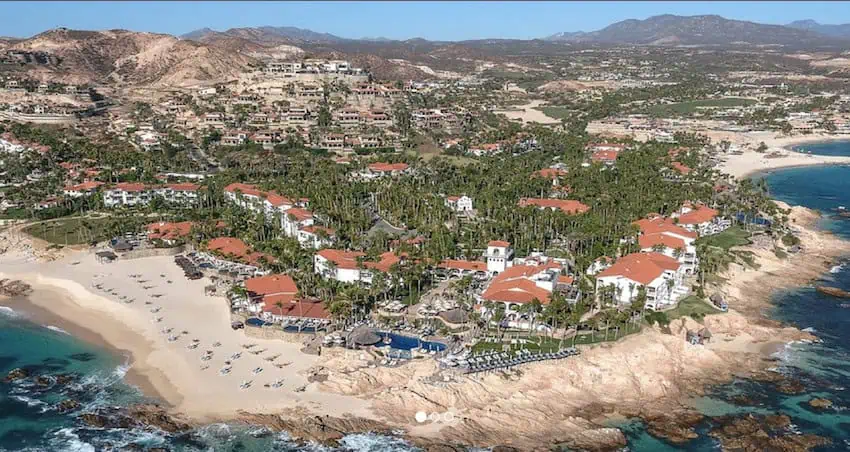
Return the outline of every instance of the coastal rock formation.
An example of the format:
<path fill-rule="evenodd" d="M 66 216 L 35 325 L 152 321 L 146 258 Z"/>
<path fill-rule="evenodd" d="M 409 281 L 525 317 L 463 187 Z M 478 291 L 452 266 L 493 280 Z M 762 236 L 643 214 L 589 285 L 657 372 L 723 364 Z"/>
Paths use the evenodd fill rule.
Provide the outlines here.
<path fill-rule="evenodd" d="M 136 405 L 125 408 L 105 408 L 92 413 L 85 413 L 79 416 L 80 420 L 89 426 L 97 428 L 143 428 L 154 427 L 168 433 L 177 433 L 184 432 L 190 429 L 191 425 L 179 418 L 166 412 L 163 408 L 153 405 Z"/>
<path fill-rule="evenodd" d="M 815 289 L 821 293 L 840 298 L 850 298 L 850 292 L 835 287 L 823 286 L 819 286 Z"/>
<path fill-rule="evenodd" d="M 326 416 L 311 416 L 304 412 L 294 413 L 287 413 L 282 415 L 246 413 L 242 412 L 237 420 L 252 425 L 260 425 L 276 432 L 285 431 L 294 439 L 298 441 L 312 441 L 329 446 L 339 446 L 339 440 L 349 433 L 360 432 L 373 432 L 385 435 L 392 435 L 392 429 L 386 424 L 376 421 L 359 417 L 341 418 Z"/>
<path fill-rule="evenodd" d="M 830 444 L 831 440 L 815 435 L 808 434 L 797 435 L 787 430 L 791 422 L 788 416 L 780 415 L 757 416 L 750 414 L 743 417 L 737 417 L 731 416 L 718 418 L 719 425 L 708 434 L 719 440 L 724 451 L 733 450 L 751 451 L 774 450 L 789 452 L 804 452 L 816 447 Z"/>
<path fill-rule="evenodd" d="M 694 427 L 705 418 L 703 415 L 697 412 L 691 411 L 684 411 L 667 414 L 644 417 L 644 421 L 647 426 L 647 431 L 654 436 L 663 438 L 675 444 L 682 444 L 698 437 L 698 434 L 694 431 Z"/>
<path fill-rule="evenodd" d="M 831 400 L 820 398 L 816 398 L 809 401 L 808 404 L 812 407 L 820 410 L 824 410 L 829 409 L 833 407 L 833 403 Z"/>
<path fill-rule="evenodd" d="M 27 370 L 20 368 L 16 368 L 9 372 L 6 376 L 3 381 L 8 383 L 29 377 L 29 373 Z"/>
<path fill-rule="evenodd" d="M 16 296 L 21 296 L 29 294 L 32 290 L 31 286 L 21 281 L 17 280 L 2 279 L 0 282 L 0 296 L 7 296 L 11 297 Z"/>
<path fill-rule="evenodd" d="M 64 413 L 78 409 L 81 405 L 78 401 L 71 399 L 66 399 L 61 402 L 57 405 L 57 409 L 60 413 Z"/>
<path fill-rule="evenodd" d="M 805 391 L 805 386 L 799 381 L 776 372 L 772 371 L 764 371 L 753 374 L 751 378 L 756 381 L 774 383 L 777 391 L 790 395 L 799 394 Z"/>

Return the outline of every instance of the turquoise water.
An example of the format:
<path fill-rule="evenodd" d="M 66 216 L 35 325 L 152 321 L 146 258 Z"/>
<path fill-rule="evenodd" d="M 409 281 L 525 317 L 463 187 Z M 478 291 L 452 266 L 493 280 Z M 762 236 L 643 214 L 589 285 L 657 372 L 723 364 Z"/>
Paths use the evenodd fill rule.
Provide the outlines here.
<path fill-rule="evenodd" d="M 727 415 L 780 413 L 790 416 L 796 431 L 824 436 L 832 439 L 832 445 L 814 449 L 818 451 L 850 451 L 850 327 L 850 308 L 841 308 L 842 301 L 816 292 L 813 287 L 802 287 L 775 295 L 771 317 L 802 328 L 809 328 L 822 339 L 822 343 L 809 344 L 795 343 L 780 352 L 777 370 L 802 382 L 807 390 L 801 395 L 788 395 L 777 392 L 772 384 L 741 380 L 713 388 L 709 395 L 696 401 L 695 405 L 704 415 L 712 417 Z M 819 210 L 824 214 L 819 226 L 850 240 L 850 220 L 837 215 L 840 205 L 850 209 L 850 167 L 827 166 L 795 168 L 775 171 L 765 176 L 773 198 L 795 205 L 801 205 Z M 648 435 L 640 422 L 635 421 L 624 427 L 630 450 L 643 452 L 687 450 L 692 451 L 719 450 L 719 444 L 706 435 L 714 420 L 710 418 L 696 428 L 701 437 L 683 445 L 676 446 Z M 850 290 L 850 263 L 834 266 L 822 279 L 828 285 Z M 850 142 L 831 142 L 803 146 L 814 154 L 833 155 L 850 155 Z M 815 397 L 826 398 L 834 403 L 836 409 L 816 413 L 807 403 Z M 746 395 L 752 404 L 743 405 L 734 401 L 740 395 Z"/>
<path fill-rule="evenodd" d="M 102 413 L 109 409 L 139 402 L 150 402 L 135 388 L 126 384 L 123 378 L 128 369 L 128 358 L 85 343 L 57 328 L 38 324 L 30 320 L 25 312 L 18 312 L 0 305 L 0 380 L 12 369 L 23 368 L 32 376 L 12 382 L 0 382 L 0 451 L 64 451 L 145 450 L 157 447 L 172 451 L 236 452 L 295 451 L 328 451 L 335 450 L 315 445 L 299 445 L 292 442 L 285 433 L 272 434 L 259 428 L 221 424 L 209 425 L 186 434 L 172 435 L 150 428 L 116 429 L 97 429 L 88 427 L 79 419 L 80 413 Z M 399 439 L 369 434 L 357 434 L 344 437 L 340 451 L 409 451 L 414 449 Z M 60 413 L 57 404 L 69 399 L 80 402 L 80 408 L 68 413 Z M 58 375 L 73 376 L 68 384 L 56 384 L 55 379 Z M 34 379 L 39 376 L 50 377 L 40 385 Z"/>
<path fill-rule="evenodd" d="M 809 153 L 817 155 L 845 156 L 849 155 L 847 149 L 847 141 L 827 141 L 825 142 L 812 143 L 793 146 L 792 149 L 799 152 Z"/>

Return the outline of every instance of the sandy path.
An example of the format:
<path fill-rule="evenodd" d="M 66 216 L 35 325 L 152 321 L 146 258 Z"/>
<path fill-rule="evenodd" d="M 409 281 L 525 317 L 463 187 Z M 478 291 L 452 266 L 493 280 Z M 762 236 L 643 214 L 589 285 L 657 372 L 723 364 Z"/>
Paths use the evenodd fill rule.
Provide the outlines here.
<path fill-rule="evenodd" d="M 493 112 L 497 114 L 502 114 L 512 120 L 518 120 L 524 123 L 536 122 L 542 124 L 560 124 L 560 120 L 546 115 L 537 108 L 545 103 L 543 100 L 534 100 L 526 104 L 517 106 L 517 111 L 505 111 L 497 110 Z"/>

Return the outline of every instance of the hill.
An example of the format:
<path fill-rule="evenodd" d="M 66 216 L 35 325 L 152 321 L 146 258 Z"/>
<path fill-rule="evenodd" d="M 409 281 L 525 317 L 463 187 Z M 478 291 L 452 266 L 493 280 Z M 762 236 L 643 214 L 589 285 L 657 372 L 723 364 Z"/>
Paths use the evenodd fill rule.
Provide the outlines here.
<path fill-rule="evenodd" d="M 850 24 L 821 24 L 813 20 L 801 20 L 792 22 L 786 25 L 792 28 L 811 31 L 822 35 L 840 38 L 850 38 Z"/>
<path fill-rule="evenodd" d="M 114 82 L 137 84 L 185 86 L 207 81 L 235 77 L 254 60 L 250 56 L 235 50 L 215 44 L 206 44 L 189 40 L 182 40 L 170 35 L 119 30 L 97 31 L 83 31 L 60 28 L 45 32 L 14 44 L 11 49 L 35 52 L 44 52 L 56 58 L 58 63 L 40 69 L 35 76 L 43 80 L 62 81 L 68 83 L 93 83 Z"/>
<path fill-rule="evenodd" d="M 615 23 L 597 31 L 586 33 L 560 33 L 549 37 L 548 40 L 571 42 L 592 42 L 616 44 L 655 45 L 716 45 L 720 46 L 733 45 L 776 45 L 793 47 L 838 45 L 840 41 L 810 30 L 778 25 L 761 24 L 752 22 L 728 19 L 715 15 L 685 16 L 661 15 L 642 20 L 631 19 Z"/>

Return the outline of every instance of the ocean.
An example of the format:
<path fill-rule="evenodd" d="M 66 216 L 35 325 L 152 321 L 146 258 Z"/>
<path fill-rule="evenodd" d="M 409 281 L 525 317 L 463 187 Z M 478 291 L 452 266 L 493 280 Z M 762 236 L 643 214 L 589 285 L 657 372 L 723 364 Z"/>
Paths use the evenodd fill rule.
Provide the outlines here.
<path fill-rule="evenodd" d="M 707 396 L 697 401 L 696 406 L 708 419 L 696 427 L 699 437 L 684 445 L 674 445 L 649 435 L 638 420 L 627 424 L 625 430 L 631 451 L 674 451 L 678 450 L 701 451 L 719 450 L 719 443 L 707 434 L 718 416 L 749 414 L 762 415 L 778 413 L 790 416 L 792 424 L 787 428 L 793 433 L 812 434 L 828 438 L 833 444 L 812 449 L 818 451 L 850 451 L 850 346 L 850 307 L 841 307 L 842 302 L 850 302 L 819 293 L 811 285 L 779 293 L 774 296 L 771 317 L 814 333 L 821 339 L 820 343 L 792 343 L 779 353 L 776 370 L 803 383 L 803 393 L 791 395 L 778 392 L 773 384 L 741 379 L 712 388 Z M 850 167 L 842 166 L 783 168 L 757 177 L 765 177 L 771 196 L 778 200 L 819 210 L 823 215 L 819 227 L 850 240 L 850 219 L 837 216 L 841 205 L 850 209 Z M 850 290 L 850 261 L 835 266 L 821 278 L 825 285 Z M 850 155 L 850 142 L 826 142 L 799 146 L 813 154 L 832 155 Z M 811 408 L 808 403 L 812 398 L 824 398 L 833 402 L 833 408 L 821 411 Z M 740 403 L 745 395 L 748 403 Z"/>
<path fill-rule="evenodd" d="M 57 451 L 150 450 L 223 452 L 308 451 L 331 451 L 336 450 L 318 445 L 299 445 L 290 440 L 286 433 L 272 434 L 259 428 L 221 424 L 208 425 L 186 434 L 172 435 L 150 428 L 122 428 L 104 429 L 88 427 L 80 418 L 83 413 L 101 412 L 106 408 L 155 401 L 147 398 L 124 378 L 129 369 L 129 356 L 79 340 L 58 326 L 41 323 L 38 316 L 28 312 L 25 303 L 5 303 L 14 307 L 0 306 L 0 451 Z M 367 434 L 353 434 L 345 437 L 339 450 L 369 452 L 418 450 L 398 438 Z M 9 372 L 18 368 L 27 370 L 29 377 L 9 382 L 1 381 Z M 81 405 L 74 410 L 63 413 L 61 402 L 74 399 Z M 48 376 L 39 381 L 38 376 Z"/>
<path fill-rule="evenodd" d="M 298 446 L 284 434 L 264 434 L 256 428 L 219 424 L 205 426 L 189 433 L 177 436 L 150 429 L 98 429 L 87 427 L 80 419 L 80 414 L 111 406 L 121 406 L 144 401 L 144 396 L 123 378 L 128 369 L 128 358 L 120 353 L 81 341 L 53 325 L 40 323 L 25 312 L 0 306 L 0 379 L 14 368 L 25 368 L 33 376 L 13 382 L 0 382 L 0 451 L 81 451 L 162 449 L 176 451 L 267 451 L 332 450 L 318 445 Z M 772 384 L 741 380 L 715 387 L 695 405 L 709 418 L 695 428 L 699 437 L 683 445 L 675 445 L 649 435 L 639 420 L 622 425 L 628 441 L 628 450 L 637 452 L 692 451 L 716 451 L 720 446 L 708 433 L 716 417 L 731 414 L 761 414 L 780 413 L 792 417 L 791 431 L 819 435 L 830 439 L 833 444 L 814 449 L 820 451 L 850 451 L 850 390 L 850 308 L 841 308 L 842 301 L 816 292 L 812 287 L 801 287 L 775 296 L 774 318 L 815 332 L 823 341 L 815 344 L 794 343 L 779 353 L 778 370 L 801 381 L 806 388 L 802 394 L 788 395 L 778 392 Z M 772 197 L 780 200 L 821 210 L 825 215 L 821 227 L 850 239 L 850 220 L 836 216 L 838 206 L 850 207 L 850 167 L 810 167 L 774 171 L 766 176 Z M 339 451 L 408 451 L 417 449 L 396 438 L 367 434 L 347 435 Z M 836 266 L 822 277 L 830 285 L 850 291 L 850 268 L 849 264 Z M 816 148 L 832 155 L 850 155 L 850 143 L 839 142 L 805 146 L 814 153 Z M 833 401 L 833 409 L 815 412 L 807 402 L 816 396 Z M 77 410 L 62 414 L 58 403 L 72 398 L 82 404 Z M 54 381 L 56 375 L 72 375 L 71 382 L 59 384 Z M 34 376 L 50 374 L 53 378 L 37 383 Z M 746 395 L 749 403 L 741 403 L 741 395 Z"/>

